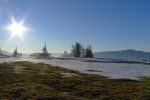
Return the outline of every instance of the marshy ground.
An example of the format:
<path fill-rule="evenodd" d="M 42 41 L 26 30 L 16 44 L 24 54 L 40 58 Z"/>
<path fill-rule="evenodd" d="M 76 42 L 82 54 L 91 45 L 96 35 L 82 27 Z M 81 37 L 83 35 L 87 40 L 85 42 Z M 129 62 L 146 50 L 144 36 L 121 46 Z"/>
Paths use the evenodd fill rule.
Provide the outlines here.
<path fill-rule="evenodd" d="M 109 79 L 105 77 L 99 75 L 85 74 L 59 67 L 41 63 L 34 63 L 25 61 L 21 61 L 19 62 L 5 63 L 1 63 L 0 66 L 0 100 L 150 100 L 150 78 L 144 78 L 139 81 L 130 80 L 126 79 Z"/>

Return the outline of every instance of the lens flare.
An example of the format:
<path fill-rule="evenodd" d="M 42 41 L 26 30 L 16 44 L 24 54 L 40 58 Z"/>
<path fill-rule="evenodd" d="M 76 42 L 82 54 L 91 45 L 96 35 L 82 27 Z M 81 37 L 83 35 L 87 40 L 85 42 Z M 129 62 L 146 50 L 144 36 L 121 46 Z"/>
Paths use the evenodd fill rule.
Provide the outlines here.
<path fill-rule="evenodd" d="M 23 26 L 24 20 L 19 21 L 21 22 L 16 22 L 16 20 L 12 18 L 12 23 L 6 28 L 11 31 L 11 38 L 15 36 L 19 36 L 21 39 L 23 37 L 23 33 L 28 30 Z"/>

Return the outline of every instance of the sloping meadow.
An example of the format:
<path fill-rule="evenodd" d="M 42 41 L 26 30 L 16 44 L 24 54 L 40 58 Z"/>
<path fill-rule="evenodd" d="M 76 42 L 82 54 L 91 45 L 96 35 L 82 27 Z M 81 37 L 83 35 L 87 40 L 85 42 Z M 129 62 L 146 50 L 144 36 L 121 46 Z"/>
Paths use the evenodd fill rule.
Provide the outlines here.
<path fill-rule="evenodd" d="M 59 67 L 41 63 L 35 63 L 24 61 L 19 61 L 21 62 L 7 63 L 1 63 L 0 66 L 0 100 L 148 100 L 150 97 L 150 79 L 148 78 L 144 78 L 139 81 L 130 80 L 124 79 L 111 79 L 99 75 L 85 74 Z"/>

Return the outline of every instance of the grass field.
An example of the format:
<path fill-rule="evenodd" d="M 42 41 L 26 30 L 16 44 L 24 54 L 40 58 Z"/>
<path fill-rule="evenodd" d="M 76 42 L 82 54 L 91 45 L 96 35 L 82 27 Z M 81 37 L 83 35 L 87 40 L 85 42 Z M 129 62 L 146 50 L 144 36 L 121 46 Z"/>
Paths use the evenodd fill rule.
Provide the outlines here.
<path fill-rule="evenodd" d="M 143 78 L 139 81 L 124 79 L 109 79 L 105 77 L 97 75 L 86 74 L 80 73 L 76 71 L 70 70 L 63 68 L 55 66 L 47 65 L 49 64 L 35 63 L 22 61 L 20 62 L 8 63 L 4 63 L 0 64 L 0 100 L 149 100 L 150 98 L 150 78 L 147 77 Z"/>

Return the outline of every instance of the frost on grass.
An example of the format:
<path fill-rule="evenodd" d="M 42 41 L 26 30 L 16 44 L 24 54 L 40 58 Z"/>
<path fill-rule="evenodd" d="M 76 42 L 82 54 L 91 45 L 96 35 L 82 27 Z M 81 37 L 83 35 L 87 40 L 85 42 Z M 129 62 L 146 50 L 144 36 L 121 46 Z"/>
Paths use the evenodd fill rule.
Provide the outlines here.
<path fill-rule="evenodd" d="M 76 71 L 72 70 L 68 70 L 68 69 L 41 63 L 35 63 L 24 61 L 20 61 L 22 62 L 4 63 L 0 64 L 0 100 L 105 100 L 148 100 L 149 98 L 150 93 L 149 84 L 147 84 L 149 79 L 142 81 L 144 82 L 132 80 L 126 79 L 109 79 L 105 77 L 97 75 L 88 74 L 80 73 Z M 18 71 L 13 71 L 16 70 Z"/>
<path fill-rule="evenodd" d="M 78 76 L 78 74 L 65 72 L 64 72 L 59 73 L 63 76 L 61 77 L 69 77 Z"/>

